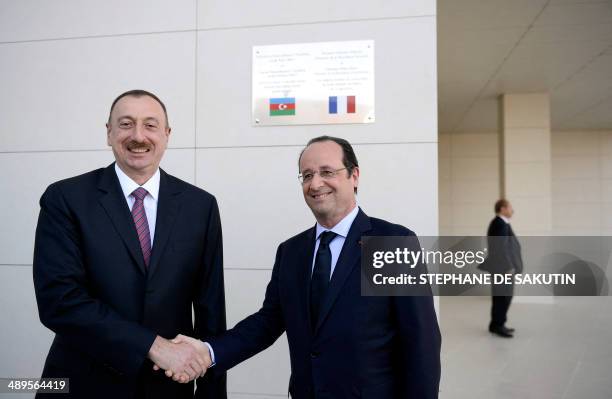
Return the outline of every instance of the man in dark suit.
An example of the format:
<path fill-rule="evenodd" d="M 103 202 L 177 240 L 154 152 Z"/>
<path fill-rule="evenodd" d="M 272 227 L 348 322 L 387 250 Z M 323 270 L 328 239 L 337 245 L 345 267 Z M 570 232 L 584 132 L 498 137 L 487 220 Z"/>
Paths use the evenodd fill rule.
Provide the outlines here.
<path fill-rule="evenodd" d="M 408 398 L 437 399 L 440 375 L 440 333 L 431 296 L 415 297 L 370 297 L 361 295 L 360 272 L 361 236 L 414 236 L 413 232 L 402 226 L 368 216 L 355 205 L 360 170 L 352 147 L 346 140 L 324 136 L 310 141 L 300 156 L 299 168 L 304 198 L 316 218 L 316 225 L 282 243 L 278 248 L 272 274 L 261 309 L 225 333 L 208 341 L 216 364 L 209 372 L 224 371 L 272 345 L 283 332 L 287 333 L 291 362 L 290 395 L 297 399 L 324 398 L 364 398 L 387 399 Z M 179 337 L 181 342 L 194 339 Z"/>
<path fill-rule="evenodd" d="M 40 320 L 56 334 L 42 372 L 42 378 L 69 378 L 70 394 L 64 397 L 81 398 L 194 398 L 193 379 L 205 374 L 208 352 L 204 344 L 199 347 L 169 341 L 179 334 L 205 339 L 226 329 L 225 315 L 221 227 L 217 203 L 212 195 L 172 176 L 159 168 L 170 133 L 165 105 L 154 95 L 140 89 L 121 94 L 112 104 L 107 127 L 107 139 L 117 161 L 107 167 L 54 183 L 47 188 L 40 201 L 41 208 L 36 233 L 33 267 L 33 275 Z M 218 373 L 198 379 L 196 397 L 226 398 L 225 375 Z M 162 371 L 153 370 L 154 364 L 166 371 L 167 378 Z M 192 307 L 196 320 L 192 324 Z"/>
<path fill-rule="evenodd" d="M 491 222 L 487 230 L 489 255 L 483 264 L 479 268 L 493 274 L 522 273 L 523 267 L 520 245 L 509 222 L 514 212 L 513 208 L 510 202 L 504 199 L 500 199 L 495 204 L 494 208 L 496 216 Z M 507 313 L 511 303 L 513 294 L 513 284 L 492 284 L 492 296 L 491 319 L 489 326 L 489 331 L 494 334 L 506 338 L 513 338 L 514 329 L 505 326 L 507 319 Z"/>

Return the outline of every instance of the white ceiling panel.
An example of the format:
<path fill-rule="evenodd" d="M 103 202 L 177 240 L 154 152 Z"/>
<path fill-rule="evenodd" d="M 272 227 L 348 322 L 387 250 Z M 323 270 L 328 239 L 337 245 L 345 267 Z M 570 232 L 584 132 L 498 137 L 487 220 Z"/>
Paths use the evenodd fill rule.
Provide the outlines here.
<path fill-rule="evenodd" d="M 437 13 L 439 24 L 446 26 L 455 26 L 470 29 L 478 28 L 482 29 L 487 28 L 517 27 L 528 26 L 533 18 L 539 13 L 547 0 L 464 0 L 460 1 L 454 0 L 439 0 Z"/>
<path fill-rule="evenodd" d="M 554 94 L 551 99 L 551 115 L 553 127 L 563 126 L 574 117 L 589 108 L 601 102 L 612 95 L 612 85 L 601 85 L 596 81 L 588 80 L 574 81 L 565 85 Z"/>
<path fill-rule="evenodd" d="M 460 132 L 472 132 L 495 131 L 498 127 L 498 98 L 488 98 L 479 100 L 472 106 L 463 119 L 459 126 L 455 128 L 455 131 Z"/>
<path fill-rule="evenodd" d="M 540 91 L 552 91 L 584 68 L 586 62 L 595 58 L 605 49 L 605 43 L 599 42 L 589 42 L 583 45 L 556 43 L 548 45 L 520 45 L 505 63 L 492 83 L 483 94 L 485 95 L 500 94 L 504 92 L 516 92 L 525 91 L 529 92 Z"/>
<path fill-rule="evenodd" d="M 592 108 L 585 111 L 566 121 L 557 128 L 561 129 L 610 129 L 612 126 L 612 97 L 609 97 L 609 99 Z"/>
<path fill-rule="evenodd" d="M 515 28 L 471 29 L 459 26 L 446 26 L 438 24 L 438 34 L 444 38 L 444 41 L 440 41 L 438 49 L 444 51 L 459 48 L 466 48 L 475 47 L 504 45 L 516 43 L 525 30 L 525 27 Z"/>
<path fill-rule="evenodd" d="M 577 70 L 584 65 L 606 50 L 610 43 L 597 40 L 580 43 L 572 42 L 561 42 L 546 44 L 519 44 L 504 66 L 511 70 L 515 67 L 519 67 L 525 64 L 529 64 L 535 67 L 543 66 L 543 69 L 548 69 L 552 66 L 558 69 L 573 69 Z"/>
<path fill-rule="evenodd" d="M 603 54 L 593 59 L 592 61 L 585 65 L 565 82 L 557 87 L 556 90 L 560 92 L 564 90 L 566 85 L 577 84 L 588 86 L 589 89 L 596 86 L 608 86 L 612 85 L 612 55 Z"/>
<path fill-rule="evenodd" d="M 612 2 L 612 0 L 550 0 L 550 4 L 566 4 L 587 3 L 597 3 L 608 2 L 608 3 Z"/>
<path fill-rule="evenodd" d="M 606 23 L 612 23 L 612 2 L 605 1 L 603 2 L 569 3 L 561 4 L 556 3 L 548 5 L 535 23 L 536 26 L 557 25 L 586 25 Z"/>
<path fill-rule="evenodd" d="M 439 132 L 445 133 L 455 131 L 455 128 L 464 115 L 464 111 L 467 110 L 467 105 L 465 109 L 457 108 L 450 109 L 446 110 L 439 110 L 438 113 L 440 122 L 438 126 Z"/>
<path fill-rule="evenodd" d="M 444 85 L 450 82 L 458 82 L 468 81 L 478 85 L 476 92 L 480 91 L 481 87 L 498 68 L 503 61 L 509 50 L 504 48 L 497 47 L 491 49 L 485 53 L 479 54 L 479 50 L 465 51 L 459 49 L 442 57 L 438 57 L 438 68 L 439 84 Z"/>
<path fill-rule="evenodd" d="M 540 44 L 563 43 L 580 43 L 592 41 L 605 41 L 609 43 L 612 38 L 612 23 L 606 22 L 607 23 L 589 24 L 550 25 L 544 26 L 533 26 L 521 41 L 526 44 Z"/>
<path fill-rule="evenodd" d="M 612 97 L 612 1 L 566 0 L 536 1 L 521 1 L 503 0 L 485 1 L 471 0 L 463 1 L 441 0 L 438 4 L 438 26 L 439 126 L 444 132 L 483 131 L 497 128 L 497 97 L 503 93 L 551 92 L 552 129 L 577 128 L 612 128 L 612 109 L 607 99 Z"/>
<path fill-rule="evenodd" d="M 462 81 L 458 80 L 445 83 L 438 86 L 439 97 L 438 102 L 441 108 L 456 107 L 463 105 L 467 105 L 470 101 L 470 99 L 475 98 L 478 94 L 478 88 L 482 86 L 485 82 L 483 81 L 472 81 L 467 79 Z"/>

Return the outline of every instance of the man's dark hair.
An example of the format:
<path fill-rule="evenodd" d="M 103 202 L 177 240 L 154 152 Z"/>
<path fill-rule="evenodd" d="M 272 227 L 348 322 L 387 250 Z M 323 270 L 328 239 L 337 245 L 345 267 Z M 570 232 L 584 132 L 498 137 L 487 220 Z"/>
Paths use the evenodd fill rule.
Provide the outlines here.
<path fill-rule="evenodd" d="M 131 90 L 123 93 L 118 96 L 112 103 L 109 114 L 108 122 L 110 123 L 111 119 L 112 112 L 117 102 L 121 99 L 128 96 L 134 97 L 138 97 L 147 96 L 153 99 L 159 103 L 162 108 L 164 112 L 165 117 L 166 127 L 169 127 L 168 117 L 166 108 L 163 102 L 154 94 L 145 90 L 135 89 L 136 90 Z"/>
<path fill-rule="evenodd" d="M 499 214 L 501 211 L 501 209 L 506 207 L 509 205 L 509 201 L 505 199 L 500 199 L 495 203 L 494 208 L 494 210 L 496 214 Z"/>
<path fill-rule="evenodd" d="M 324 135 L 322 136 L 316 137 L 308 141 L 307 145 L 301 150 L 298 160 L 298 171 L 302 155 L 306 148 L 312 144 L 316 143 L 321 142 L 331 141 L 337 144 L 342 148 L 343 156 L 342 162 L 346 169 L 347 169 L 348 177 L 351 177 L 353 172 L 355 168 L 359 166 L 355 153 L 351 145 L 347 140 L 341 138 L 330 136 Z M 357 193 L 357 188 L 355 188 L 353 192 Z"/>

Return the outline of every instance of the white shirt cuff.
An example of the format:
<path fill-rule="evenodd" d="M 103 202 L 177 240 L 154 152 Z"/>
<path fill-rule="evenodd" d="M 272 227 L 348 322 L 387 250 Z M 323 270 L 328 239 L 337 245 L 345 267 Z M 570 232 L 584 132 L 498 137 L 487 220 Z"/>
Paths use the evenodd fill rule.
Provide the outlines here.
<path fill-rule="evenodd" d="M 208 348 L 209 350 L 212 363 L 211 364 L 209 367 L 209 368 L 215 366 L 216 364 L 215 357 L 213 349 L 209 343 L 208 342 L 204 342 L 204 343 Z"/>

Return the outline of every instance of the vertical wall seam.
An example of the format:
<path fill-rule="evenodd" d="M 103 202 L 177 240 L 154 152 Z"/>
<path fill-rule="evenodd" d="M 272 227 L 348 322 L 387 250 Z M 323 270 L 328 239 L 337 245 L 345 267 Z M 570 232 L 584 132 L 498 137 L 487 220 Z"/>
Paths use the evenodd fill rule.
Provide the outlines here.
<path fill-rule="evenodd" d="M 194 106 L 194 129 L 193 133 L 194 135 L 193 142 L 194 164 L 194 179 L 193 184 L 197 186 L 197 142 L 198 126 L 197 122 L 198 102 L 198 4 L 199 0 L 194 0 L 195 4 L 195 29 L 194 33 L 195 37 L 194 62 Z"/>

